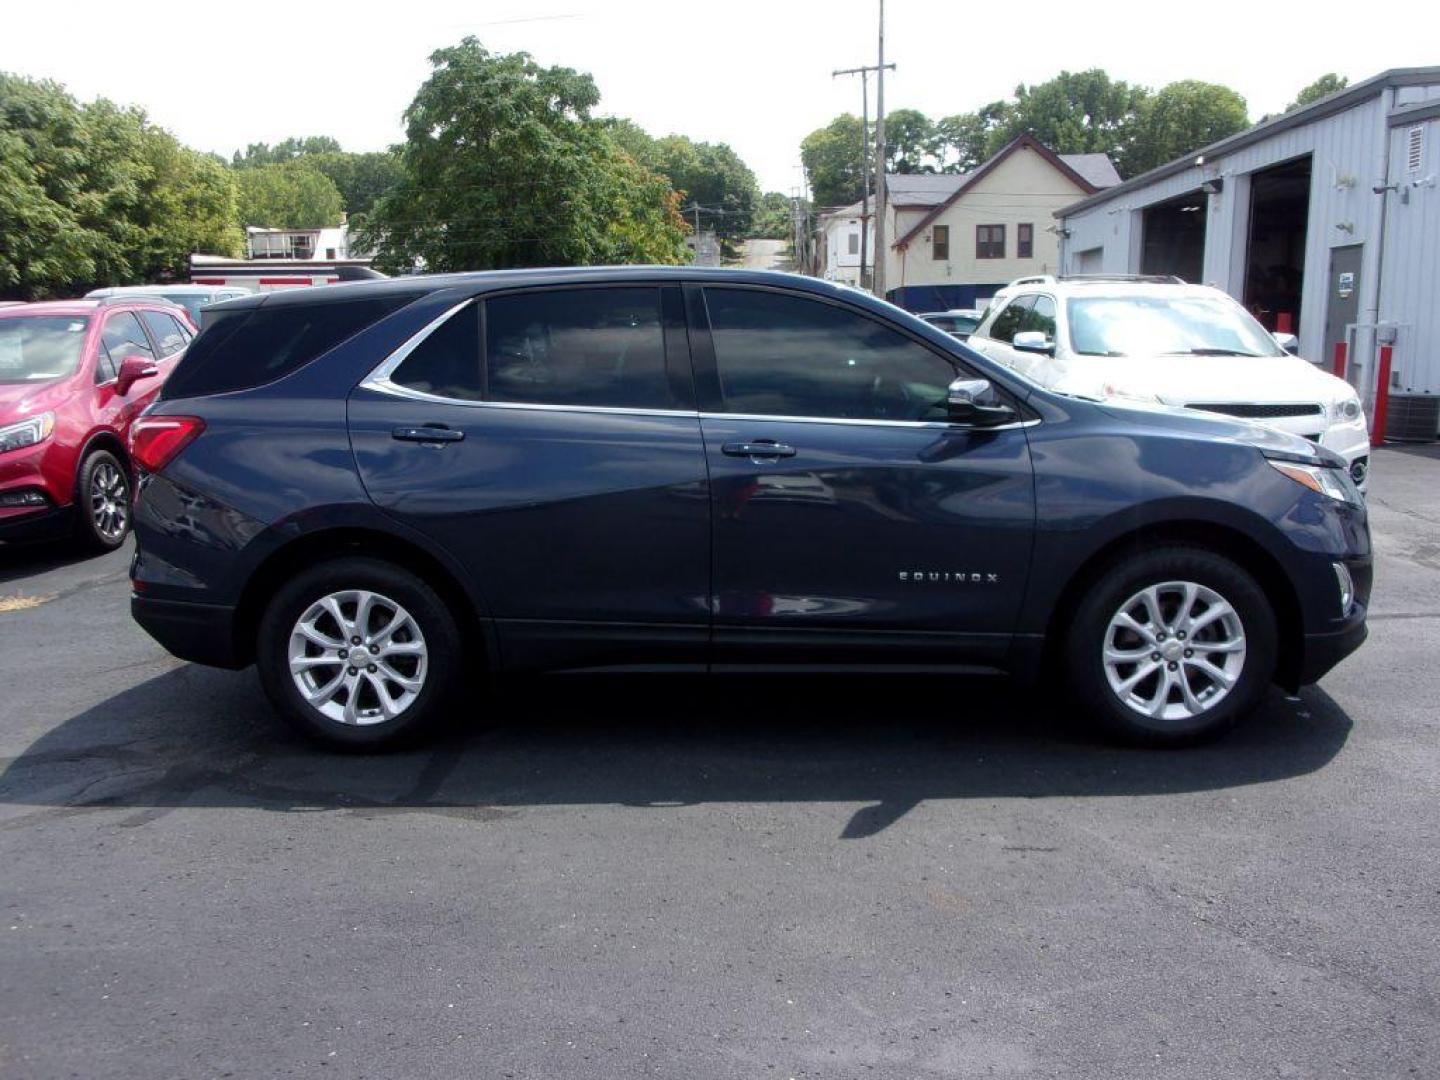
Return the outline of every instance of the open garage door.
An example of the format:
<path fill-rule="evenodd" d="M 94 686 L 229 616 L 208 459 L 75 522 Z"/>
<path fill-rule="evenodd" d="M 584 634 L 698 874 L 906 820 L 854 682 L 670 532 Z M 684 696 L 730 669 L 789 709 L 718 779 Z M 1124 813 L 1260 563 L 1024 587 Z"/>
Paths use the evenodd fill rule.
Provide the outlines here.
<path fill-rule="evenodd" d="M 1244 304 L 1268 330 L 1298 333 L 1311 182 L 1311 156 L 1306 156 L 1251 174 L 1251 197 Z"/>
<path fill-rule="evenodd" d="M 1202 283 L 1208 198 L 1197 190 L 1143 210 L 1143 242 L 1141 273 L 1149 275 L 1174 275 L 1189 283 Z"/>

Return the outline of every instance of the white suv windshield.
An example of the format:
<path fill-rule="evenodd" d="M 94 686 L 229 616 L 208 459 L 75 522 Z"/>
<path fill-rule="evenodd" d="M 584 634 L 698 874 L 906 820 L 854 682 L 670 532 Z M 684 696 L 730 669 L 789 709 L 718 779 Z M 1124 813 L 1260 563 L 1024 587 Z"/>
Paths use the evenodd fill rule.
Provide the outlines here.
<path fill-rule="evenodd" d="M 1274 356 L 1285 355 L 1272 338 L 1248 313 L 1228 299 L 1191 296 L 1183 297 L 1136 296 L 1073 298 L 1067 301 L 1071 347 L 1074 354 L 1098 356 L 1189 355 L 1236 356 Z"/>

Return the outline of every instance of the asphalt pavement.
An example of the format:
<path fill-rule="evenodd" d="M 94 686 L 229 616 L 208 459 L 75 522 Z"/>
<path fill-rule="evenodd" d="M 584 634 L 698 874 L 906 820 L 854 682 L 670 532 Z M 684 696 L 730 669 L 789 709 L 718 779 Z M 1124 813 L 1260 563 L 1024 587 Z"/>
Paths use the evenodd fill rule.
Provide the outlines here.
<path fill-rule="evenodd" d="M 1219 744 L 1183 753 L 1121 750 L 1090 742 L 1049 707 L 1000 678 L 539 678 L 505 683 L 435 745 L 393 756 L 335 757 L 296 740 L 271 716 L 252 672 L 218 672 L 175 662 L 129 621 L 125 552 L 83 562 L 0 549 L 0 1077 L 280 1077 L 1051 1078 L 1435 1077 L 1440 1061 L 1440 457 L 1390 449 L 1376 456 L 1371 500 L 1378 566 L 1369 644 L 1318 685 L 1290 701 L 1276 691 L 1249 724 Z"/>

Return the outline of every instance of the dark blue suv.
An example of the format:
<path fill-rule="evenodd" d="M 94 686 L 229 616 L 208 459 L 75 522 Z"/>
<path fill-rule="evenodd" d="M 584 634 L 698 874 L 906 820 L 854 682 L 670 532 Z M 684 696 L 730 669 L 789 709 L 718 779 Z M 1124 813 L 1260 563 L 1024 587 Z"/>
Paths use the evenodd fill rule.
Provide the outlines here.
<path fill-rule="evenodd" d="M 276 708 L 304 730 L 336 744 L 371 748 L 411 734 L 463 702 L 493 673 L 521 669 L 1002 669 L 1031 680 L 1053 672 L 1070 702 L 1116 734 L 1150 743 L 1186 743 L 1227 729 L 1275 682 L 1290 689 L 1317 679 L 1362 642 L 1372 569 L 1365 508 L 1340 459 L 1307 441 L 1216 415 L 1067 397 L 1034 387 L 919 319 L 855 291 L 792 275 L 692 269 L 602 268 L 496 272 L 393 280 L 257 296 L 220 305 L 131 439 L 142 477 L 135 514 L 134 617 L 178 657 L 231 668 L 254 663 Z"/>

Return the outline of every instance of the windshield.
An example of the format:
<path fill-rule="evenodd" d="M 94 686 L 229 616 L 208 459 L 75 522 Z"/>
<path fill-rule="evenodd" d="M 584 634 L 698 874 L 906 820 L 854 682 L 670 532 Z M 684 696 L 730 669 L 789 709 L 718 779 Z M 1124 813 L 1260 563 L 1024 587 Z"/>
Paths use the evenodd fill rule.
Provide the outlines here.
<path fill-rule="evenodd" d="M 66 316 L 27 316 L 0 319 L 0 384 L 36 383 L 60 379 L 73 374 L 79 364 L 88 323 L 84 317 Z"/>
<path fill-rule="evenodd" d="M 1067 302 L 1072 351 L 1078 355 L 1109 356 L 1200 355 L 1205 356 L 1285 356 L 1272 337 L 1242 308 L 1227 298 L 1197 296 L 1175 297 L 1134 296 L 1074 298 Z"/>

